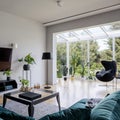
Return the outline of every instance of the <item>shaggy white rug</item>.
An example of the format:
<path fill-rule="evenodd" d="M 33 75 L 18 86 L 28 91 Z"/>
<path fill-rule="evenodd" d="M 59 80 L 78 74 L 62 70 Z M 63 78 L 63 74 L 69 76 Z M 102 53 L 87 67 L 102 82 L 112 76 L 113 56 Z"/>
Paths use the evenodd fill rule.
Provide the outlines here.
<path fill-rule="evenodd" d="M 46 115 L 49 114 L 56 112 L 60 111 L 59 110 L 58 106 L 44 102 L 40 103 L 36 105 L 34 105 L 34 116 L 32 116 L 36 119 L 34 120 L 37 120 Z M 6 108 L 15 112 L 21 115 L 28 116 L 28 106 L 25 105 L 14 101 L 10 101 L 6 102 L 5 108 Z M 63 109 L 65 108 L 60 108 Z"/>

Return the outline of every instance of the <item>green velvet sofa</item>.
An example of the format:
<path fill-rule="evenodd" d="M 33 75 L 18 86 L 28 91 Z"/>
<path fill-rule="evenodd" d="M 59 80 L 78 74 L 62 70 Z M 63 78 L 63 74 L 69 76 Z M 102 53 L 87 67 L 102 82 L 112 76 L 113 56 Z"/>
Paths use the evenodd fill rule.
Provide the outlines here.
<path fill-rule="evenodd" d="M 90 118 L 91 109 L 90 108 L 86 108 L 85 104 L 86 104 L 87 99 L 83 99 L 79 101 L 67 109 L 60 111 L 62 112 L 52 113 L 54 114 L 47 115 L 44 117 L 38 120 L 89 120 Z"/>
<path fill-rule="evenodd" d="M 120 90 L 109 95 L 103 99 L 92 109 L 88 107 L 86 107 L 86 101 L 87 103 L 88 99 L 83 99 L 77 102 L 73 105 L 67 109 L 63 110 L 62 111 L 47 115 L 42 118 L 38 119 L 41 120 L 120 120 Z M 16 113 L 6 109 L 7 108 L 4 108 L 0 107 L 0 120 L 33 120 L 35 119 L 31 117 L 27 117 L 19 115 Z"/>
<path fill-rule="evenodd" d="M 38 120 L 120 120 L 120 91 L 116 91 L 118 92 L 115 92 L 109 95 L 100 101 L 93 109 L 87 108 L 86 107 L 86 102 L 88 101 L 87 99 L 83 99 L 73 105 L 69 108 L 65 110 L 63 110 L 60 112 L 55 113 L 48 115 L 47 115 L 44 117 Z"/>
<path fill-rule="evenodd" d="M 16 113 L 7 109 L 0 106 L 0 120 L 36 120 L 34 118 L 26 116 L 23 116 Z"/>
<path fill-rule="evenodd" d="M 118 92 L 115 92 L 106 97 L 97 105 L 92 109 L 90 117 L 90 120 L 120 120 L 120 91 L 116 91 Z"/>

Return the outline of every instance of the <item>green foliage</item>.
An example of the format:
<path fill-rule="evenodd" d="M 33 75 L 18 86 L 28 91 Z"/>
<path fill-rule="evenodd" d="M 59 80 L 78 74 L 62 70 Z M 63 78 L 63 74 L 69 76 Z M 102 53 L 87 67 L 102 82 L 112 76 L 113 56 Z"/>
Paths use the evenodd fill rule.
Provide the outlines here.
<path fill-rule="evenodd" d="M 35 60 L 34 59 L 31 55 L 31 53 L 28 54 L 23 58 L 18 59 L 19 62 L 26 62 L 28 64 L 35 64 Z"/>
<path fill-rule="evenodd" d="M 68 70 L 67 66 L 63 66 L 63 76 L 67 76 L 68 72 Z"/>
<path fill-rule="evenodd" d="M 58 43 L 57 46 L 57 69 L 59 64 L 64 65 L 66 64 L 66 44 L 64 43 Z"/>
<path fill-rule="evenodd" d="M 62 73 L 57 71 L 57 76 L 58 78 L 62 78 Z"/>
<path fill-rule="evenodd" d="M 69 69 L 69 74 L 73 76 L 73 68 L 71 66 Z"/>
<path fill-rule="evenodd" d="M 58 64 L 57 73 L 57 77 L 60 78 L 62 77 L 62 68 L 60 64 Z"/>
<path fill-rule="evenodd" d="M 23 79 L 22 79 L 19 81 L 23 84 L 21 85 L 24 86 L 28 87 L 29 85 L 29 80 Z"/>
<path fill-rule="evenodd" d="M 8 78 L 10 76 L 12 72 L 10 71 L 12 70 L 7 70 L 3 72 L 3 75 L 6 75 Z"/>
<path fill-rule="evenodd" d="M 74 42 L 69 43 L 69 55 L 70 65 L 72 69 L 72 71 L 71 73 L 69 69 L 70 74 L 75 75 L 87 76 L 88 74 L 88 67 L 90 71 L 89 70 L 90 75 L 88 77 L 92 78 L 94 77 L 97 70 L 99 70 L 103 69 L 103 67 L 101 63 L 101 60 L 112 60 L 113 58 L 113 54 L 112 39 L 108 39 L 110 40 L 104 40 L 105 44 L 108 46 L 107 49 L 106 49 L 99 51 L 99 46 L 96 40 L 90 40 L 89 43 L 89 48 L 88 45 L 88 41 L 86 40 L 81 40 L 78 42 Z M 61 70 L 59 69 L 64 65 L 66 65 L 66 43 L 58 43 L 57 46 L 57 69 Z M 120 69 L 120 38 L 115 38 L 115 56 L 117 63 L 117 67 L 119 71 Z M 88 61 L 88 50 L 90 54 L 90 55 L 89 58 L 90 58 Z M 89 64 L 88 62 L 89 60 Z"/>

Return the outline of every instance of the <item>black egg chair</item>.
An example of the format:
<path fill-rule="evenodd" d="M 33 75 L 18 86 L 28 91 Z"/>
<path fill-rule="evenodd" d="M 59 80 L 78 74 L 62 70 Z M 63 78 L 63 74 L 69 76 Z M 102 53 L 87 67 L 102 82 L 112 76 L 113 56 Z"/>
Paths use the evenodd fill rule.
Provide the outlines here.
<path fill-rule="evenodd" d="M 101 63 L 103 66 L 105 68 L 100 71 L 97 71 L 96 74 L 96 78 L 101 81 L 104 82 L 106 82 L 106 86 L 107 84 L 107 82 L 112 81 L 116 76 L 117 66 L 116 67 L 116 62 L 114 61 L 101 61 Z"/>

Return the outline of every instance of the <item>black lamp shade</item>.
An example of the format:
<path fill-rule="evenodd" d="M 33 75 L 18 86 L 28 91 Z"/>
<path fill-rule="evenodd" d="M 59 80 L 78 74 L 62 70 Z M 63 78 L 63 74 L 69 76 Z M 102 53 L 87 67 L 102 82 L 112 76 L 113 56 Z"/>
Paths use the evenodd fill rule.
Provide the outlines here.
<path fill-rule="evenodd" d="M 42 56 L 42 59 L 47 59 L 45 60 L 51 59 L 51 53 L 49 52 L 44 52 Z"/>

